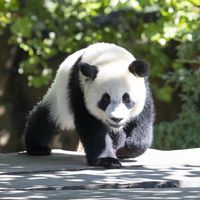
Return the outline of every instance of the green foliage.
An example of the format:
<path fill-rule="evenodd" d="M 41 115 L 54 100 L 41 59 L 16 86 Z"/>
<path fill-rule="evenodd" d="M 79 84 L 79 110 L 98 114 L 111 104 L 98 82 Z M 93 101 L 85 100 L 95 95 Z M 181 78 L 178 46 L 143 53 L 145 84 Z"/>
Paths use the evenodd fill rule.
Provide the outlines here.
<path fill-rule="evenodd" d="M 102 41 L 116 43 L 130 50 L 137 57 L 141 57 L 147 60 L 151 63 L 151 73 L 152 85 L 155 98 L 161 101 L 169 102 L 173 102 L 173 95 L 176 86 L 180 88 L 180 96 L 182 103 L 181 110 L 176 119 L 172 122 L 162 122 L 156 126 L 156 139 L 155 143 L 156 147 L 175 148 L 196 146 L 198 140 L 197 135 L 198 130 L 199 110 L 197 103 L 199 100 L 198 85 L 196 80 L 191 77 L 199 75 L 200 54 L 200 37 L 199 10 L 200 4 L 199 0 L 165 0 L 161 1 L 155 0 L 76 0 L 72 1 L 66 0 L 59 1 L 53 0 L 38 1 L 32 0 L 25 1 L 21 0 L 0 0 L 0 34 L 4 34 L 5 29 L 11 32 L 10 44 L 18 46 L 25 54 L 20 63 L 19 73 L 26 75 L 29 87 L 39 87 L 49 84 L 53 77 L 54 72 L 49 66 L 48 62 L 52 58 L 64 53 L 67 55 L 92 43 Z M 168 71 L 172 71 L 169 75 L 165 76 Z M 166 80 L 171 84 L 165 84 Z"/>
<path fill-rule="evenodd" d="M 30 1 L 14 0 L 2 1 L 0 13 L 1 30 L 8 26 L 12 34 L 11 43 L 19 46 L 27 55 L 20 65 L 20 73 L 24 73 L 27 77 L 29 81 L 29 85 L 35 87 L 49 82 L 52 78 L 52 74 L 51 70 L 46 70 L 49 72 L 48 76 L 41 76 L 43 70 L 48 69 L 48 60 L 53 57 L 62 53 L 69 54 L 92 43 L 100 41 L 114 42 L 127 48 L 133 51 L 136 56 L 142 56 L 152 64 L 151 77 L 157 79 L 158 75 L 166 72 L 166 70 L 173 67 L 170 63 L 174 63 L 174 61 L 166 55 L 165 49 L 171 40 L 176 40 L 181 43 L 191 40 L 191 34 L 196 27 L 199 15 L 198 8 L 199 2 L 194 0 L 183 0 L 175 1 L 167 0 L 163 1 L 151 0 L 146 1 L 138 0 L 125 1 L 115 0 L 105 0 L 101 1 L 91 0 L 79 0 L 71 1 L 67 0 L 59 1 L 52 0 L 42 1 L 28 0 Z M 153 88 L 157 97 L 164 101 L 170 101 L 171 97 L 171 89 L 164 85 L 154 85 Z M 154 20 L 145 19 L 136 13 L 151 13 L 156 16 Z M 35 80 L 40 80 L 40 78 L 47 79 L 39 83 Z M 115 17 L 112 13 L 119 13 Z M 117 12 L 123 9 L 125 12 Z"/>
<path fill-rule="evenodd" d="M 155 129 L 155 135 L 156 139 L 154 143 L 154 147 L 162 149 L 172 149 L 193 147 L 199 147 L 200 141 L 199 131 L 200 129 L 200 80 L 200 36 L 199 31 L 200 26 L 197 26 L 193 31 L 190 36 L 190 40 L 182 43 L 178 46 L 178 57 L 173 65 L 174 71 L 162 76 L 167 83 L 180 90 L 179 95 L 181 102 L 181 109 L 177 116 L 175 120 L 170 122 L 162 122 L 158 124 Z"/>
<path fill-rule="evenodd" d="M 180 69 L 175 72 L 171 73 L 167 76 L 164 77 L 168 82 L 176 85 L 181 91 L 179 94 L 181 101 L 181 111 L 177 115 L 176 119 L 171 122 L 162 122 L 156 126 L 155 131 L 155 135 L 156 139 L 154 143 L 154 147 L 162 149 L 172 149 L 193 147 L 199 147 L 200 141 L 199 133 L 200 127 L 200 106 L 199 108 L 200 100 L 200 68 L 196 69 L 197 70 L 192 70 Z"/>

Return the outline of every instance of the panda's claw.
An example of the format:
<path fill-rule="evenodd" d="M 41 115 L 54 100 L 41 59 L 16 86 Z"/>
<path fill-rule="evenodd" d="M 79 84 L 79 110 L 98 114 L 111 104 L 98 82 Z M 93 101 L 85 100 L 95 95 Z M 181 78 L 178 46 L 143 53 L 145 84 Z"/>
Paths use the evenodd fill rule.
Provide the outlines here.
<path fill-rule="evenodd" d="M 120 168 L 122 166 L 120 162 L 117 160 L 119 159 L 108 157 L 104 158 L 100 158 L 95 161 L 94 165 L 97 166 L 101 166 L 106 168 L 107 169 L 113 169 Z"/>

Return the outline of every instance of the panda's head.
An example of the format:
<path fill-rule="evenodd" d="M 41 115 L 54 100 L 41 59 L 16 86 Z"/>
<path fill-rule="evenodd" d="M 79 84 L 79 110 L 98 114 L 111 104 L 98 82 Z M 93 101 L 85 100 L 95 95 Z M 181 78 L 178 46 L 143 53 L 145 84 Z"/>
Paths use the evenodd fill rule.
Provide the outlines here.
<path fill-rule="evenodd" d="M 146 94 L 146 87 L 145 78 L 148 73 L 148 64 L 141 60 L 136 60 L 129 52 L 122 48 L 115 45 L 107 44 L 106 48 L 93 49 L 93 51 L 90 49 L 86 51 L 81 60 L 79 64 L 80 74 L 81 87 L 83 91 L 86 106 L 89 112 L 94 116 L 103 122 L 104 124 L 113 129 L 118 129 L 123 127 L 126 123 L 126 122 L 135 117 L 142 112 L 145 104 Z"/>

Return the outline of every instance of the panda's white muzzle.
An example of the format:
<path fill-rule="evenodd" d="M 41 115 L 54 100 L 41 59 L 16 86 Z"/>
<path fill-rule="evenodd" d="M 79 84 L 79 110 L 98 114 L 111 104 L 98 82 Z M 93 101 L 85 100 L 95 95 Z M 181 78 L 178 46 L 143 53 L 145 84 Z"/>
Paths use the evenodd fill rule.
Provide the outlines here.
<path fill-rule="evenodd" d="M 117 128 L 118 127 L 122 126 L 126 121 L 129 115 L 129 111 L 125 105 L 121 102 L 120 103 L 116 102 L 111 102 L 113 103 L 110 103 L 105 112 L 106 112 L 107 120 L 110 125 Z"/>

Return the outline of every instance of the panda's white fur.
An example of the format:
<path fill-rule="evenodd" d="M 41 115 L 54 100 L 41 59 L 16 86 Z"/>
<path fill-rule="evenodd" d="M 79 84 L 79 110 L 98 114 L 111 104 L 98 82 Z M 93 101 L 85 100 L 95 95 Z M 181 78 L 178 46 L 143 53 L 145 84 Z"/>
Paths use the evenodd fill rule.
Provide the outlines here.
<path fill-rule="evenodd" d="M 58 71 L 54 82 L 42 102 L 50 106 L 51 115 L 54 120 L 61 129 L 75 129 L 73 113 L 70 108 L 67 87 L 71 70 L 72 67 L 79 57 L 82 56 L 82 61 L 91 65 L 97 66 L 99 71 L 96 79 L 92 83 L 87 81 L 85 77 L 80 72 L 80 78 L 82 89 L 83 89 L 86 106 L 90 113 L 105 123 L 109 122 L 112 123 L 111 117 L 120 117 L 124 120 L 120 123 L 124 123 L 128 120 L 138 115 L 142 110 L 144 106 L 146 93 L 146 89 L 144 81 L 144 78 L 138 77 L 133 74 L 127 69 L 131 62 L 135 60 L 134 56 L 125 49 L 114 44 L 102 43 L 96 43 L 86 48 L 76 52 L 65 59 Z M 105 112 L 97 107 L 97 103 L 105 92 L 111 95 L 112 101 L 116 102 L 116 106 L 112 105 Z M 122 102 L 122 97 L 124 93 L 128 93 L 136 105 L 129 111 Z"/>

